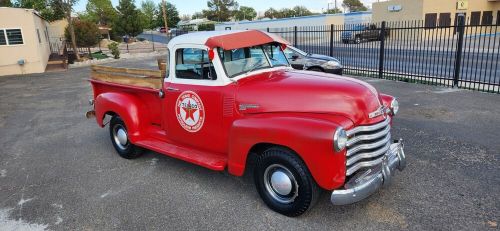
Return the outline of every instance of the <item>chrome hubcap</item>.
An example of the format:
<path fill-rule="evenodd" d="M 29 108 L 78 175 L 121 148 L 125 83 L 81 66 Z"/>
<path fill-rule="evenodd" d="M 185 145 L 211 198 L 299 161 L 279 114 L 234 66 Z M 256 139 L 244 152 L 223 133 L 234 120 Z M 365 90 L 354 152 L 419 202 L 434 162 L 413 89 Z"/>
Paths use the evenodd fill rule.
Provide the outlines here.
<path fill-rule="evenodd" d="M 292 188 L 292 184 L 291 180 L 286 174 L 279 170 L 272 173 L 271 178 L 271 185 L 272 189 L 276 191 L 278 194 L 283 195 L 287 195 L 291 192 Z"/>
<path fill-rule="evenodd" d="M 128 144 L 128 137 L 126 129 L 122 126 L 122 125 L 118 124 L 113 128 L 113 137 L 116 144 L 120 149 L 126 149 Z"/>
<path fill-rule="evenodd" d="M 267 167 L 264 173 L 264 179 L 265 187 L 268 193 L 271 197 L 279 202 L 284 203 L 289 203 L 293 202 L 298 195 L 298 184 L 290 170 L 282 165 L 278 164 L 274 164 Z"/>

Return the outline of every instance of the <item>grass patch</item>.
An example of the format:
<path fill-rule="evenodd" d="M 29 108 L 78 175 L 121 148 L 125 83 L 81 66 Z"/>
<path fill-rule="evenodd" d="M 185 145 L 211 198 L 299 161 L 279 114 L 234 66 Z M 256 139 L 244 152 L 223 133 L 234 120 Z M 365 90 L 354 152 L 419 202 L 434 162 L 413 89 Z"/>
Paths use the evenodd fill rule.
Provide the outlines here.
<path fill-rule="evenodd" d="M 109 58 L 107 57 L 110 57 L 105 54 L 101 52 L 94 52 L 96 53 L 92 53 L 91 55 L 93 59 L 97 59 L 97 60 Z"/>

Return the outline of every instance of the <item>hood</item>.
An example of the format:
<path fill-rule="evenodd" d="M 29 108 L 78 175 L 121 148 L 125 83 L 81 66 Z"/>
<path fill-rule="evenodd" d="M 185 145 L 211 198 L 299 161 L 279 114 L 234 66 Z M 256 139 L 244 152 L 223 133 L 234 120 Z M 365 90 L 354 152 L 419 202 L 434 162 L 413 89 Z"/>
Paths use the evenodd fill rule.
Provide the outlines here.
<path fill-rule="evenodd" d="M 237 102 L 242 113 L 261 113 L 284 112 L 313 113 L 329 114 L 342 116 L 348 118 L 355 124 L 360 124 L 375 123 L 384 119 L 380 116 L 369 120 L 369 113 L 376 111 L 381 105 L 379 94 L 374 87 L 362 81 L 351 78 L 317 72 L 286 69 L 278 71 L 266 72 L 247 77 L 238 81 Z M 248 106 L 245 110 L 241 110 L 241 105 Z"/>
<path fill-rule="evenodd" d="M 312 59 L 316 59 L 324 61 L 335 61 L 339 62 L 338 60 L 330 56 L 323 55 L 317 54 L 311 54 L 307 56 L 307 58 Z"/>

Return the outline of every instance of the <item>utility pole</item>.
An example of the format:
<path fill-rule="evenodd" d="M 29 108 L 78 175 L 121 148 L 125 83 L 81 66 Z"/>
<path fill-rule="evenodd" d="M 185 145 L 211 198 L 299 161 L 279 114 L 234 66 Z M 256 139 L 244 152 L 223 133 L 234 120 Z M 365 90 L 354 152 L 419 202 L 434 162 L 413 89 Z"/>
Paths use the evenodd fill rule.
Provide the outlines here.
<path fill-rule="evenodd" d="M 167 22 L 166 7 L 167 9 L 166 5 L 166 1 L 164 0 L 162 0 L 162 4 L 163 14 L 164 21 L 166 33 L 168 34 L 168 26 Z"/>

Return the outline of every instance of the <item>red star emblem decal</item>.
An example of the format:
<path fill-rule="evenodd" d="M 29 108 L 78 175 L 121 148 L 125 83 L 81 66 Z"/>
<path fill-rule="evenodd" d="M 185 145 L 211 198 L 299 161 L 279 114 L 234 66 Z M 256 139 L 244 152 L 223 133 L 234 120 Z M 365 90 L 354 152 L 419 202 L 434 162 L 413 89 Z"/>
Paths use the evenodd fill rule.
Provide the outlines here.
<path fill-rule="evenodd" d="M 185 120 L 189 119 L 189 118 L 193 120 L 194 122 L 194 113 L 199 109 L 194 108 L 190 101 L 188 101 L 188 105 L 186 107 L 182 107 L 182 108 L 185 112 L 186 113 L 185 118 Z"/>

